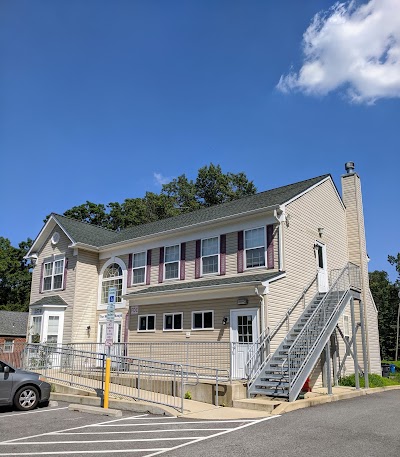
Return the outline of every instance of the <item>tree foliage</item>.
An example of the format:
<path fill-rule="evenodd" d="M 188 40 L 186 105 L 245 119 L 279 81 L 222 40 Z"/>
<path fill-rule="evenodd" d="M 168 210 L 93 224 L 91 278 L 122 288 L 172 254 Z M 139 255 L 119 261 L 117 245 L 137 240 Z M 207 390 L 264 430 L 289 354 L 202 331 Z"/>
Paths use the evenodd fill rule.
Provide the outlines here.
<path fill-rule="evenodd" d="M 30 291 L 31 277 L 30 267 L 24 257 L 32 244 L 32 239 L 19 243 L 18 248 L 12 246 L 9 239 L 0 236 L 0 309 L 4 310 L 23 311 L 28 311 Z"/>
<path fill-rule="evenodd" d="M 393 360 L 395 355 L 397 328 L 397 316 L 399 301 L 397 294 L 397 286 L 389 280 L 388 272 L 382 271 L 374 271 L 369 274 L 370 288 L 378 309 L 378 321 L 381 352 L 382 358 L 385 359 Z"/>
<path fill-rule="evenodd" d="M 184 173 L 170 182 L 163 185 L 160 193 L 147 192 L 143 198 L 126 198 L 123 203 L 113 202 L 106 205 L 87 201 L 64 212 L 64 216 L 113 230 L 121 230 L 129 227 L 159 220 L 173 216 L 237 199 L 247 195 L 255 194 L 257 190 L 253 182 L 248 180 L 247 176 L 242 172 L 236 174 L 229 172 L 224 174 L 220 166 L 212 164 L 198 169 L 198 175 L 195 181 L 188 179 Z"/>

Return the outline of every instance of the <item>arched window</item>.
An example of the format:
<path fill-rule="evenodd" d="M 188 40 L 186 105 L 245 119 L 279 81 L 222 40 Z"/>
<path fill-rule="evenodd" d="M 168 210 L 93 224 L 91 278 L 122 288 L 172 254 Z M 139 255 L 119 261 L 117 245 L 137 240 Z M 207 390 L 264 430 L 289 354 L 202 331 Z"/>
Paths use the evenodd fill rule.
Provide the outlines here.
<path fill-rule="evenodd" d="M 116 287 L 116 298 L 115 303 L 122 303 L 122 295 L 123 275 L 123 271 L 120 265 L 116 263 L 111 263 L 104 271 L 102 280 L 101 293 L 101 304 L 108 304 L 108 293 L 109 287 L 113 286 Z"/>

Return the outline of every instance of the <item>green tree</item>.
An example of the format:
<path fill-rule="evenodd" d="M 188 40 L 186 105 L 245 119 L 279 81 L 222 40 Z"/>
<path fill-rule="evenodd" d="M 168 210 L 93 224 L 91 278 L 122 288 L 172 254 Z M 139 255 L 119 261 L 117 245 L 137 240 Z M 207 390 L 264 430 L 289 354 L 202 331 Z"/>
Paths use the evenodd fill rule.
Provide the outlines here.
<path fill-rule="evenodd" d="M 370 288 L 378 309 L 378 321 L 381 352 L 382 358 L 385 359 L 394 360 L 395 352 L 397 329 L 397 318 L 398 304 L 397 289 L 395 284 L 391 283 L 388 276 L 388 273 L 384 271 L 374 271 L 369 274 Z"/>
<path fill-rule="evenodd" d="M 103 227 L 108 227 L 109 223 L 109 217 L 106 208 L 104 204 L 96 204 L 87 200 L 83 205 L 75 206 L 68 210 L 64 212 L 64 216 L 65 216 L 84 222 Z"/>
<path fill-rule="evenodd" d="M 24 258 L 32 244 L 32 239 L 19 243 L 18 248 L 12 246 L 8 238 L 0 237 L 0 309 L 16 311 L 27 311 L 29 306 L 29 302 L 31 278 L 31 273 L 30 266 Z"/>
<path fill-rule="evenodd" d="M 202 206 L 198 200 L 197 196 L 195 183 L 191 180 L 188 180 L 185 174 L 178 176 L 178 178 L 174 178 L 171 182 L 162 186 L 162 194 L 163 194 L 173 199 L 175 207 L 179 209 L 181 213 L 191 212 L 198 209 Z"/>
<path fill-rule="evenodd" d="M 248 181 L 246 176 L 243 172 L 236 174 L 230 173 L 224 174 L 221 169 L 220 165 L 215 165 L 211 163 L 209 166 L 204 166 L 198 170 L 198 176 L 195 183 L 196 192 L 196 196 L 201 205 L 206 207 L 211 206 L 240 198 L 247 195 L 255 194 L 257 190 L 252 181 Z"/>
<path fill-rule="evenodd" d="M 400 253 L 398 253 L 397 256 L 393 256 L 389 255 L 388 258 L 389 263 L 395 267 L 398 274 L 398 280 L 396 281 L 400 282 Z"/>

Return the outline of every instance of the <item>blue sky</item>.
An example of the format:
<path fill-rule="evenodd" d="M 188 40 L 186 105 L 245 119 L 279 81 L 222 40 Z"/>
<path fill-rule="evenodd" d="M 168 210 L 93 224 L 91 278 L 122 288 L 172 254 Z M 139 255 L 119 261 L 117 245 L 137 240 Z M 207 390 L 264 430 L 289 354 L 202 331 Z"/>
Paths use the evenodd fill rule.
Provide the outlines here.
<path fill-rule="evenodd" d="M 370 269 L 385 269 L 395 278 L 394 269 L 387 263 L 387 255 L 399 253 L 399 195 L 400 21 L 400 3 L 396 0 L 370 0 L 339 6 L 328 0 L 284 0 L 277 2 L 261 0 L 141 0 L 67 0 L 1 0 L 0 5 L 0 114 L 1 192 L 0 235 L 9 238 L 14 244 L 38 234 L 45 216 L 51 212 L 61 213 L 86 201 L 105 203 L 143 196 L 146 190 L 158 192 L 161 188 L 160 182 L 184 174 L 194 179 L 199 168 L 211 162 L 220 164 L 224 172 L 244 171 L 260 191 L 330 172 L 339 188 L 345 161 L 353 160 L 362 180 Z"/>

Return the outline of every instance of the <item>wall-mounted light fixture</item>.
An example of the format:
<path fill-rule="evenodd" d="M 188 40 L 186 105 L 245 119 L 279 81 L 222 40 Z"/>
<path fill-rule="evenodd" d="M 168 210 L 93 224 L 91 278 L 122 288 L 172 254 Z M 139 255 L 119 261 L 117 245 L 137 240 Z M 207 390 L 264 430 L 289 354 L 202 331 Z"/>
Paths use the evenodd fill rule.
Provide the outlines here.
<path fill-rule="evenodd" d="M 87 332 L 87 336 L 90 337 L 90 333 L 91 327 L 89 326 L 91 325 L 87 326 L 86 330 Z"/>
<path fill-rule="evenodd" d="M 228 324 L 229 323 L 229 319 L 228 316 L 224 316 L 222 320 L 222 325 L 224 325 L 224 326 Z"/>
<path fill-rule="evenodd" d="M 321 238 L 324 232 L 324 228 L 322 227 L 320 227 L 316 230 L 318 230 L 319 237 Z"/>
<path fill-rule="evenodd" d="M 286 214 L 285 221 L 287 227 L 289 227 L 291 218 L 291 215 L 290 214 Z"/>

